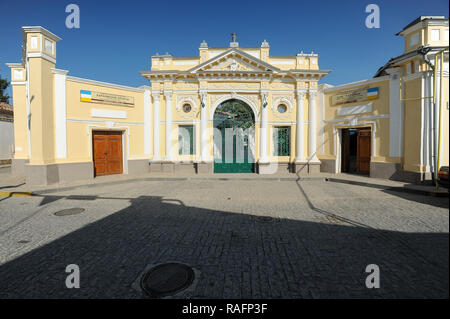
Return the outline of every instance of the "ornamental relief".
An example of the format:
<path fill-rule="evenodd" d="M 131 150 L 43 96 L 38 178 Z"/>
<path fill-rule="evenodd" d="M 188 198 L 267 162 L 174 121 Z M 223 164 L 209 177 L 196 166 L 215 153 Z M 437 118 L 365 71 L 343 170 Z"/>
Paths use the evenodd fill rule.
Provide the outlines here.
<path fill-rule="evenodd" d="M 257 83 L 231 83 L 227 82 L 229 83 L 209 83 L 208 86 L 209 89 L 222 89 L 228 91 L 238 89 L 244 90 L 247 89 L 259 90 L 261 84 Z"/>
<path fill-rule="evenodd" d="M 255 68 L 251 68 L 239 62 L 236 59 L 232 58 L 227 60 L 226 61 L 215 66 L 210 69 L 212 71 L 255 71 Z"/>
<path fill-rule="evenodd" d="M 272 83 L 271 86 L 272 89 L 277 89 L 294 90 L 295 88 L 295 84 L 291 83 L 285 83 L 280 82 L 276 83 Z"/>
<path fill-rule="evenodd" d="M 273 96 L 272 97 L 272 111 L 275 117 L 279 119 L 283 119 L 290 118 L 292 114 L 293 106 L 293 99 L 292 95 L 287 95 L 279 96 L 275 95 Z M 285 108 L 279 108 L 280 104 L 285 106 Z M 281 112 L 279 111 L 284 111 L 285 112 Z"/>
<path fill-rule="evenodd" d="M 176 109 L 179 116 L 187 119 L 195 117 L 198 108 L 196 100 L 197 100 L 195 95 L 180 95 L 182 96 L 177 96 L 177 98 Z M 185 107 L 184 108 L 185 104 L 189 104 L 190 108 Z"/>
<path fill-rule="evenodd" d="M 177 82 L 175 83 L 174 84 L 174 89 L 185 89 L 183 90 L 190 89 L 196 90 L 198 89 L 198 85 L 197 83 L 185 82 Z"/>

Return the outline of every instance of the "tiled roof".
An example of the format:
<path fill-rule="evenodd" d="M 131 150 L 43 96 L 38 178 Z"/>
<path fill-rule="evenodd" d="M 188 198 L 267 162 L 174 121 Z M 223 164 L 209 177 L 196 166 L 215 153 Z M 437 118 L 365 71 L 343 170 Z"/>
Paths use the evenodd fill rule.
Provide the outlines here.
<path fill-rule="evenodd" d="M 3 102 L 0 102 L 0 113 L 11 113 L 12 115 L 13 111 L 13 106 Z"/>

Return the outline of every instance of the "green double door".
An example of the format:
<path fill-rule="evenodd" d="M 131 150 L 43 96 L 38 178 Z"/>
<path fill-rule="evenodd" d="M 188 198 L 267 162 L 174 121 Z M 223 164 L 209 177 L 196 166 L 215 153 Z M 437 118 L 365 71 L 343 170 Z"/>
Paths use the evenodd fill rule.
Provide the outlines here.
<path fill-rule="evenodd" d="M 216 110 L 214 117 L 214 173 L 252 173 L 255 171 L 254 148 L 254 116 L 250 107 L 242 101 L 236 100 L 228 100 L 220 105 Z"/>

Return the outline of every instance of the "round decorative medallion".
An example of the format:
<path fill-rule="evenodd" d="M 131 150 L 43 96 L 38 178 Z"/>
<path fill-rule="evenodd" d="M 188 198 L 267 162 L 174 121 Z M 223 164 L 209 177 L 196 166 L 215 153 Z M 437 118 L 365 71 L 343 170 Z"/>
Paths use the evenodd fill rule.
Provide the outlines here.
<path fill-rule="evenodd" d="M 198 107 L 196 102 L 194 96 L 178 96 L 177 99 L 177 104 L 176 109 L 180 117 L 186 118 L 187 119 L 191 119 L 194 117 Z"/>
<path fill-rule="evenodd" d="M 187 104 L 184 104 L 182 108 L 184 113 L 188 113 L 191 112 L 192 108 L 192 107 L 189 103 L 185 103 Z"/>
<path fill-rule="evenodd" d="M 283 114 L 284 113 L 287 111 L 287 106 L 284 104 L 279 104 L 277 108 L 278 112 Z"/>
<path fill-rule="evenodd" d="M 282 97 L 275 97 L 273 98 L 272 107 L 273 113 L 276 118 L 284 120 L 290 117 L 293 109 L 291 98 L 290 96 L 284 96 Z"/>

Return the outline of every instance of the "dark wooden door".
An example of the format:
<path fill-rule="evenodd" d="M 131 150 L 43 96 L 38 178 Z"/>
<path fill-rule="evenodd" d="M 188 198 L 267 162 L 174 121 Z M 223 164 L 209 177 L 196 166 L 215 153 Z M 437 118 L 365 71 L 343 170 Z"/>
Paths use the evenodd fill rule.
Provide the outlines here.
<path fill-rule="evenodd" d="M 357 173 L 369 174 L 370 172 L 371 145 L 371 131 L 367 129 L 359 129 L 357 137 Z"/>
<path fill-rule="evenodd" d="M 114 174 L 121 174 L 123 169 L 122 156 L 122 132 L 106 131 L 93 131 L 93 148 L 94 170 L 94 176 L 98 176 Z"/>
<path fill-rule="evenodd" d="M 341 155 L 341 172 L 348 172 L 349 170 L 349 165 L 350 145 L 350 141 L 349 130 L 347 129 L 342 129 L 341 134 L 342 142 Z"/>

